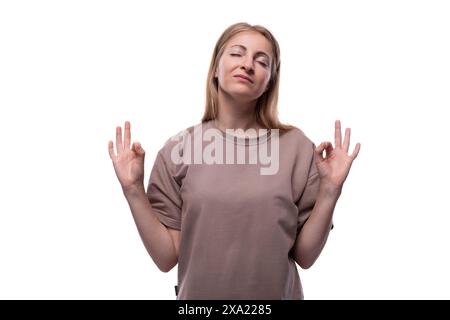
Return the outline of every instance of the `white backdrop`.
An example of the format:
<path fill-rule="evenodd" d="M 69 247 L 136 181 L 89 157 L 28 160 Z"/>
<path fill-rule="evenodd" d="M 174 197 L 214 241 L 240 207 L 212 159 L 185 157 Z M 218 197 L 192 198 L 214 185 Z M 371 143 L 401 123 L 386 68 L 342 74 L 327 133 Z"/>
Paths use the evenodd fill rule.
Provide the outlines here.
<path fill-rule="evenodd" d="M 140 141 L 146 151 L 145 178 L 147 182 L 156 153 L 167 138 L 200 121 L 203 112 L 206 75 L 215 42 L 226 27 L 240 21 L 264 25 L 272 31 L 280 43 L 282 57 L 280 103 L 280 119 L 299 127 L 316 143 L 333 139 L 334 119 L 341 119 L 343 127 L 352 127 L 351 151 L 357 141 L 362 145 L 334 213 L 335 227 L 322 254 L 311 269 L 299 271 L 307 299 L 449 299 L 450 275 L 448 186 L 449 182 L 448 109 L 450 104 L 450 4 L 446 1 L 292 1 L 276 4 L 272 1 L 178 1 L 0 1 L 0 134 L 2 138 L 0 164 L 0 299 L 175 299 L 176 267 L 168 273 L 160 272 L 144 249 L 109 158 L 107 143 L 115 138 L 115 127 L 131 120 L 133 141 Z"/>

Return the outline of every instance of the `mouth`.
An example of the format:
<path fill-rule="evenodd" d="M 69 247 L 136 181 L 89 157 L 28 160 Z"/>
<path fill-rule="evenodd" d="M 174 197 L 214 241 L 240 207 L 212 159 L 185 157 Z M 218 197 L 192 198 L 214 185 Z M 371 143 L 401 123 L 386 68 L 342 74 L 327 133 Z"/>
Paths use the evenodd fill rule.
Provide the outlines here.
<path fill-rule="evenodd" d="M 247 82 L 252 83 L 254 82 L 250 79 L 250 78 L 243 75 L 237 75 L 233 77 L 240 79 L 241 79 Z"/>

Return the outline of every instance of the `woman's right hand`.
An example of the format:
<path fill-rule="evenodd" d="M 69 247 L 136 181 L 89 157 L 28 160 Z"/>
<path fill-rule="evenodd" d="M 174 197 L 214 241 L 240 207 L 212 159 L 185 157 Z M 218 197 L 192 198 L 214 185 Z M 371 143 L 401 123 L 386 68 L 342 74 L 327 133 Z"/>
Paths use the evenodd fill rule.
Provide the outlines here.
<path fill-rule="evenodd" d="M 124 131 L 124 140 L 122 144 L 122 129 L 120 126 L 116 127 L 116 140 L 117 156 L 114 152 L 113 140 L 108 142 L 108 146 L 109 154 L 113 164 L 115 172 L 124 192 L 125 192 L 134 188 L 138 188 L 143 187 L 144 171 L 144 164 L 145 152 L 139 142 L 134 142 L 130 148 L 131 135 L 130 130 L 130 122 L 126 121 Z"/>

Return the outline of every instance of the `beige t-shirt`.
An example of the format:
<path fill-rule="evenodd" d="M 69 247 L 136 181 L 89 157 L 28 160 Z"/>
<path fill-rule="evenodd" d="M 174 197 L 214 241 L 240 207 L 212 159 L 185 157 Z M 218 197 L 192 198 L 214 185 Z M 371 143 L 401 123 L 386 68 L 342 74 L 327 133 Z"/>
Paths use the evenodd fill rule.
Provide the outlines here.
<path fill-rule="evenodd" d="M 282 134 L 275 135 L 273 130 L 266 135 L 243 138 L 239 138 L 219 130 L 212 120 L 191 127 L 168 140 L 158 153 L 150 176 L 147 193 L 154 212 L 165 226 L 182 231 L 178 263 L 178 299 L 303 299 L 303 291 L 297 268 L 291 252 L 299 231 L 311 213 L 317 196 L 320 180 L 314 160 L 314 144 L 297 127 Z M 261 168 L 269 168 L 267 160 L 250 161 L 250 153 L 263 147 L 267 150 L 266 154 L 272 156 L 271 174 L 262 174 Z M 220 145 L 227 156 L 234 150 L 229 160 L 210 164 L 210 160 L 200 159 L 198 150 L 203 150 L 204 154 L 218 155 Z M 198 132 L 206 133 L 209 128 L 221 135 L 199 140 Z M 245 162 L 238 162 L 238 148 L 245 151 Z M 278 161 L 278 168 L 275 173 L 274 160 Z M 217 149 L 212 152 L 213 141 Z"/>

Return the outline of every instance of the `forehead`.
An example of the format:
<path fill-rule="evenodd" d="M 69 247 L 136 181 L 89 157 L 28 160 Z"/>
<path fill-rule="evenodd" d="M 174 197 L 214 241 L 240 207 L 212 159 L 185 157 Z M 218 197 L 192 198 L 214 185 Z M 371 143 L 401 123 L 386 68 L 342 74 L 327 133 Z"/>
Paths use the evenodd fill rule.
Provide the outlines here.
<path fill-rule="evenodd" d="M 226 45 L 226 49 L 236 45 L 241 45 L 245 47 L 249 50 L 257 52 L 258 51 L 262 51 L 266 53 L 270 56 L 272 56 L 272 46 L 269 40 L 261 34 L 257 32 L 249 31 L 245 31 L 237 34 L 230 38 Z"/>

